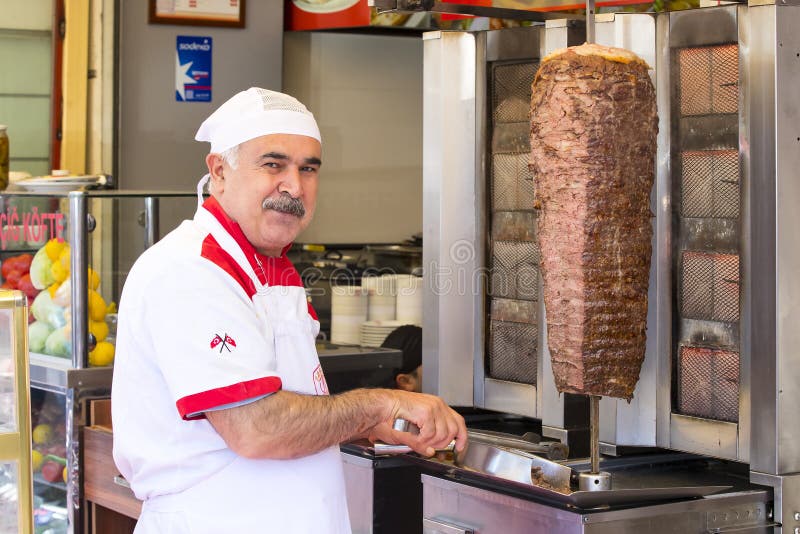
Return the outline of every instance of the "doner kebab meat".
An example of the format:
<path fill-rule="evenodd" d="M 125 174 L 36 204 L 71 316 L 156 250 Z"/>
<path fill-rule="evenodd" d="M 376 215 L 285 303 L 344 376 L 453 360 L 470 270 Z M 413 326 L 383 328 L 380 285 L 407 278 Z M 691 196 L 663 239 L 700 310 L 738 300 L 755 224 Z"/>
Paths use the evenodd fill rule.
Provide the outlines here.
<path fill-rule="evenodd" d="M 652 236 L 650 194 L 654 179 L 657 126 L 656 96 L 645 62 L 627 50 L 587 44 L 555 52 L 543 59 L 532 86 L 531 119 L 531 168 L 534 175 L 543 274 L 548 343 L 558 391 L 632 399 L 645 353 L 647 302 Z"/>

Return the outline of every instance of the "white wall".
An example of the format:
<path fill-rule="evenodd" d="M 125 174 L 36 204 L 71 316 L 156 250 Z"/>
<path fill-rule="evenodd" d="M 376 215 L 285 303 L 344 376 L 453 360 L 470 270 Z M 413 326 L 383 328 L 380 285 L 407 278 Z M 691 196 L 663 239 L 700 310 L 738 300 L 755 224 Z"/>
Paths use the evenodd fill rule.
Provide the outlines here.
<path fill-rule="evenodd" d="M 283 89 L 305 103 L 317 118 L 323 137 L 323 158 L 318 206 L 314 222 L 297 241 L 320 243 L 372 243 L 401 241 L 422 230 L 422 42 L 420 37 L 307 32 L 289 32 L 284 35 Z"/>

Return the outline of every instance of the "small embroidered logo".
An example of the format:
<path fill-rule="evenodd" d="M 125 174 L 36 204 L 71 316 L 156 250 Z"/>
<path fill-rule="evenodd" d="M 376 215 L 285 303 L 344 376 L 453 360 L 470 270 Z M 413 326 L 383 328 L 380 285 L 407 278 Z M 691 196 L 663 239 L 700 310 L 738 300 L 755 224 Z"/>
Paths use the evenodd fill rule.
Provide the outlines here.
<path fill-rule="evenodd" d="M 221 354 L 223 349 L 227 349 L 229 353 L 231 350 L 230 346 L 236 347 L 236 344 L 233 338 L 229 336 L 225 332 L 224 337 L 219 335 L 220 334 L 215 334 L 215 337 L 211 340 L 210 344 L 210 348 L 213 349 L 221 344 L 220 351 Z"/>
<path fill-rule="evenodd" d="M 312 374 L 312 378 L 314 383 L 315 391 L 316 395 L 328 395 L 329 393 L 328 388 L 324 374 L 320 364 L 314 370 Z"/>

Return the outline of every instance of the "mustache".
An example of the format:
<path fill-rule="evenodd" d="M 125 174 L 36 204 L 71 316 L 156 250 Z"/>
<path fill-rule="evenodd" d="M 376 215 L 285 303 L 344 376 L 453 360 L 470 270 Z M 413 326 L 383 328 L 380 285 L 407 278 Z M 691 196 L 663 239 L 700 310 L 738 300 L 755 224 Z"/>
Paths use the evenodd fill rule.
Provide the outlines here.
<path fill-rule="evenodd" d="M 267 197 L 262 203 L 262 209 L 267 210 L 273 210 L 295 216 L 299 218 L 304 218 L 306 211 L 302 201 L 298 198 L 292 197 L 289 193 L 283 192 L 278 198 Z"/>

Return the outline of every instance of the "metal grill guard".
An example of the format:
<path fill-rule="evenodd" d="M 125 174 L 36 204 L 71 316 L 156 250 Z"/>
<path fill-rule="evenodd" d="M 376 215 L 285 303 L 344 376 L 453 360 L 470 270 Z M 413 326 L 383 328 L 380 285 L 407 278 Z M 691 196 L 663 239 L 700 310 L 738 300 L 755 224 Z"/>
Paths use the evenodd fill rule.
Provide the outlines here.
<path fill-rule="evenodd" d="M 730 45 L 686 48 L 679 51 L 680 87 L 680 115 L 687 116 L 738 113 L 738 47 L 735 43 Z"/>
<path fill-rule="evenodd" d="M 681 123 L 677 155 L 680 170 L 679 183 L 680 202 L 676 207 L 680 223 L 675 267 L 678 281 L 677 310 L 680 319 L 676 348 L 677 411 L 681 414 L 737 423 L 739 414 L 739 346 L 738 335 L 724 339 L 717 336 L 719 329 L 738 332 L 740 317 L 740 260 L 739 256 L 740 178 L 739 152 L 730 136 L 718 136 L 715 127 L 738 112 L 738 44 L 684 48 L 676 51 L 678 74 L 677 95 Z M 696 340 L 703 340 L 702 346 L 693 345 Z"/>
<path fill-rule="evenodd" d="M 679 370 L 680 376 L 678 394 L 678 408 L 682 414 L 724 421 L 737 422 L 739 414 L 739 354 L 735 352 L 702 347 L 682 346 L 679 352 Z"/>
<path fill-rule="evenodd" d="M 540 253 L 535 234 L 534 194 L 532 176 L 528 168 L 529 151 L 528 126 L 531 86 L 537 65 L 531 62 L 494 65 L 490 75 L 492 146 L 489 186 L 491 193 L 491 228 L 490 232 L 491 276 L 488 297 L 490 316 L 489 320 L 488 365 L 489 376 L 498 379 L 535 385 L 537 381 L 538 333 L 536 318 Z"/>

